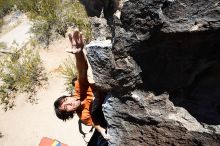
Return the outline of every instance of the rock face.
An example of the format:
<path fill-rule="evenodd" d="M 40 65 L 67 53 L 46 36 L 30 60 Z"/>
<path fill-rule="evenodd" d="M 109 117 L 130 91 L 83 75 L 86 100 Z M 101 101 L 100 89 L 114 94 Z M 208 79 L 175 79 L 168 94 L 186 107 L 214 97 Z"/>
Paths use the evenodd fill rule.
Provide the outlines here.
<path fill-rule="evenodd" d="M 109 124 L 109 133 L 113 136 L 109 143 L 114 146 L 135 145 L 182 145 L 186 146 L 197 145 L 220 145 L 220 48 L 220 2 L 216 0 L 207 1 L 203 0 L 196 1 L 182 0 L 128 0 L 123 3 L 120 19 L 115 18 L 113 45 L 112 47 L 104 47 L 99 43 L 88 46 L 88 57 L 92 66 L 95 79 L 98 86 L 111 91 L 111 95 L 104 106 L 104 110 L 106 118 Z M 153 92 L 156 94 L 149 93 L 149 91 Z M 165 92 L 170 95 L 163 94 Z"/>
<path fill-rule="evenodd" d="M 141 68 L 142 71 L 141 76 L 143 88 L 159 94 L 165 91 L 170 93 L 171 99 L 176 105 L 184 107 L 200 121 L 211 124 L 220 125 L 220 107 L 219 102 L 220 92 L 220 78 L 219 74 L 220 58 L 220 50 L 218 49 L 220 45 L 220 10 L 218 1 L 188 1 L 184 0 L 178 1 L 146 1 L 129 1 L 125 3 L 122 10 L 120 27 L 116 31 L 116 41 L 113 50 L 115 52 L 121 52 L 121 50 L 127 50 L 114 58 L 126 58 L 127 54 L 131 56 Z M 121 41 L 124 41 L 123 46 L 122 45 Z M 123 29 L 123 31 L 118 31 Z"/>
<path fill-rule="evenodd" d="M 111 70 L 115 69 L 114 68 L 114 60 L 113 56 L 111 52 L 112 45 L 110 40 L 105 40 L 107 41 L 95 41 L 91 42 L 86 46 L 87 50 L 87 55 L 89 56 L 88 58 L 92 68 L 96 70 L 93 70 L 93 77 L 96 83 L 96 87 L 97 85 L 100 89 L 104 89 L 108 91 L 111 90 L 111 86 L 114 84 L 114 80 L 111 75 Z M 104 66 L 105 66 L 105 68 L 101 68 Z"/>
<path fill-rule="evenodd" d="M 101 18 L 96 17 L 92 17 L 90 20 L 91 25 L 92 29 L 93 38 L 91 39 L 95 40 L 104 41 L 108 39 L 112 39 L 112 35 L 111 28 L 107 23 L 107 20 L 106 19 L 101 17 Z"/>
<path fill-rule="evenodd" d="M 183 109 L 178 107 L 174 107 L 172 103 L 168 99 L 168 95 L 164 94 L 159 96 L 155 96 L 151 93 L 146 93 L 138 91 L 134 91 L 131 95 L 120 99 L 117 97 L 110 96 L 108 100 L 108 104 L 104 105 L 105 112 L 105 116 L 109 123 L 109 134 L 113 137 L 110 141 L 110 145 L 115 146 L 134 146 L 159 145 L 163 146 L 180 145 L 188 146 L 201 145 L 206 146 L 211 145 L 216 146 L 220 144 L 220 136 L 216 135 L 208 134 L 214 132 L 208 129 L 203 128 L 203 126 L 196 121 L 196 119 L 189 115 L 188 112 Z"/>

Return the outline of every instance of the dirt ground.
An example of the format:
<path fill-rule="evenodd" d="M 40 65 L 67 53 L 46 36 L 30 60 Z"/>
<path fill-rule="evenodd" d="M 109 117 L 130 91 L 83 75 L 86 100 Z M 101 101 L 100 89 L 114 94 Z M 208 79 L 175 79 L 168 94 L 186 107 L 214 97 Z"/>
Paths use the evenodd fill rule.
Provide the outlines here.
<path fill-rule="evenodd" d="M 65 89 L 64 83 L 65 81 L 61 74 L 57 71 L 59 67 L 69 55 L 63 51 L 70 46 L 67 38 L 63 38 L 55 42 L 47 49 L 40 49 L 40 55 L 43 61 L 46 70 L 48 74 L 48 85 L 45 87 L 38 90 L 36 97 L 38 100 L 37 104 L 28 103 L 26 95 L 21 95 L 17 97 L 15 102 L 16 106 L 13 109 L 6 112 L 0 108 L 0 136 L 0 146 L 38 146 L 40 141 L 42 137 L 49 137 L 60 141 L 71 146 L 85 146 L 86 144 L 82 136 L 79 132 L 78 123 L 78 117 L 76 116 L 71 120 L 64 122 L 58 119 L 55 115 L 53 107 L 53 103 L 55 99 L 62 95 L 66 94 Z M 17 29 L 17 27 L 21 27 L 22 23 L 12 30 L 14 34 L 18 34 L 13 31 L 21 31 L 21 29 Z M 89 132 L 90 127 L 83 126 L 83 130 L 86 132 Z M 2 39 L 6 35 L 11 31 L 1 36 Z M 22 37 L 26 39 L 26 35 Z M 89 137 L 88 135 L 87 140 L 88 142 Z M 23 33 L 18 33 L 21 35 Z"/>

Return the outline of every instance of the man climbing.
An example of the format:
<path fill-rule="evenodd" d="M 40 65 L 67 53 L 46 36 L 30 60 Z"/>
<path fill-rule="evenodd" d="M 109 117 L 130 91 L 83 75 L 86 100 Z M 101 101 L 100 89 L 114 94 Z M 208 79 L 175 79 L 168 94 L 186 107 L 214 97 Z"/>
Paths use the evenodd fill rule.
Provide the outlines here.
<path fill-rule="evenodd" d="M 78 73 L 77 79 L 75 82 L 75 90 L 73 95 L 71 96 L 62 96 L 57 99 L 54 103 L 55 112 L 58 118 L 63 120 L 65 121 L 73 117 L 75 113 L 77 114 L 82 122 L 83 123 L 88 126 L 92 126 L 96 129 L 93 135 L 88 144 L 88 146 L 108 146 L 107 142 L 110 138 L 110 137 L 106 132 L 107 123 L 106 122 L 103 115 L 101 105 L 103 102 L 105 97 L 104 93 L 99 90 L 96 89 L 94 85 L 89 83 L 87 74 L 88 66 L 88 62 L 86 57 L 83 51 L 84 45 L 83 38 L 83 34 L 77 29 L 75 29 L 72 34 L 69 34 L 69 39 L 72 46 L 71 50 L 66 50 L 67 52 L 75 55 L 76 61 L 76 66 Z M 102 137 L 102 139 L 98 138 L 101 133 Z"/>

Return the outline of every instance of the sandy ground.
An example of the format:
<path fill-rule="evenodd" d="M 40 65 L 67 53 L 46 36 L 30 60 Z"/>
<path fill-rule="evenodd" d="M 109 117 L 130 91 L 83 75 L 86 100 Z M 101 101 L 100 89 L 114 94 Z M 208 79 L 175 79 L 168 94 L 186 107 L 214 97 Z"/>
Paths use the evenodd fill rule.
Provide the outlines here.
<path fill-rule="evenodd" d="M 3 137 L 0 138 L 0 146 L 38 146 L 40 141 L 42 137 L 49 137 L 60 141 L 71 146 L 85 146 L 86 144 L 82 136 L 79 132 L 78 125 L 78 117 L 76 116 L 71 120 L 64 122 L 58 119 L 55 115 L 53 107 L 53 103 L 56 98 L 66 93 L 65 92 L 64 79 L 61 74 L 57 71 L 62 62 L 67 58 L 68 54 L 64 52 L 65 48 L 69 47 L 68 39 L 62 39 L 55 42 L 46 50 L 40 50 L 40 54 L 47 72 L 48 74 L 48 85 L 44 88 L 39 89 L 35 98 L 39 99 L 37 104 L 32 104 L 27 102 L 27 98 L 24 94 L 17 97 L 15 103 L 16 105 L 13 110 L 10 110 L 6 112 L 0 108 L 0 132 L 2 133 Z M 19 25 L 7 33 L 1 36 L 1 39 L 8 37 L 11 34 L 20 34 L 20 38 L 27 39 L 27 36 L 21 36 L 27 34 L 25 28 L 26 30 L 24 23 L 29 24 L 29 22 L 24 22 Z M 88 132 L 89 127 L 83 127 L 84 132 Z M 10 39 L 6 41 L 10 43 Z M 12 39 L 17 39 L 13 37 Z"/>
<path fill-rule="evenodd" d="M 8 48 L 12 46 L 14 42 L 15 44 L 19 46 L 17 47 L 21 47 L 28 42 L 31 35 L 29 32 L 30 28 L 31 28 L 31 24 L 29 20 L 28 21 L 27 16 L 18 11 L 14 12 L 12 14 L 5 17 L 4 18 L 4 22 L 8 24 L 6 25 L 4 25 L 0 34 L 0 42 L 4 42 L 6 43 Z"/>

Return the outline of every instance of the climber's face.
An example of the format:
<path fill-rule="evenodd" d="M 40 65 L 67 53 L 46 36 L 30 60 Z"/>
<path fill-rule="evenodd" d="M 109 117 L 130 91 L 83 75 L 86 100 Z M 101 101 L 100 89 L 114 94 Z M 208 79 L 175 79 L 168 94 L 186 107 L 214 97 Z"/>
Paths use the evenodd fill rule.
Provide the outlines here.
<path fill-rule="evenodd" d="M 75 111 L 80 105 L 80 100 L 77 99 L 73 97 L 67 97 L 65 98 L 64 98 L 59 108 L 59 109 L 64 111 L 71 112 Z"/>

